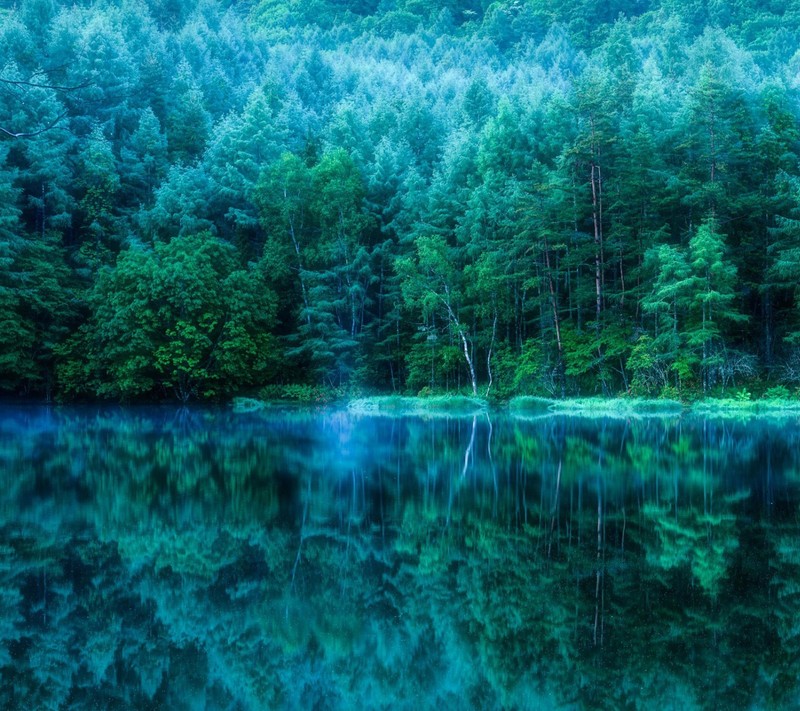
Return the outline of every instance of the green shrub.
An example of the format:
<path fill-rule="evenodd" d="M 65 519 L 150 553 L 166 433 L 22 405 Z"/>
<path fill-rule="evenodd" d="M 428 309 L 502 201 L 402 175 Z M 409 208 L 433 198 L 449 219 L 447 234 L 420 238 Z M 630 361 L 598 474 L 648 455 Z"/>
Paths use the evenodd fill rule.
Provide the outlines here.
<path fill-rule="evenodd" d="M 632 398 L 584 398 L 559 400 L 530 396 L 522 396 L 511 399 L 510 407 L 515 410 L 530 412 L 551 412 L 559 414 L 591 416 L 609 416 L 626 417 L 636 415 L 657 415 L 678 414 L 683 408 L 682 404 L 676 400 Z"/>
<path fill-rule="evenodd" d="M 270 385 L 262 387 L 258 394 L 261 400 L 283 400 L 307 404 L 326 404 L 345 398 L 345 393 L 343 389 L 326 386 L 307 384 L 288 384 L 284 385 Z"/>
<path fill-rule="evenodd" d="M 774 386 L 766 390 L 763 395 L 763 399 L 774 400 L 785 400 L 791 398 L 791 394 L 787 387 L 781 385 Z"/>

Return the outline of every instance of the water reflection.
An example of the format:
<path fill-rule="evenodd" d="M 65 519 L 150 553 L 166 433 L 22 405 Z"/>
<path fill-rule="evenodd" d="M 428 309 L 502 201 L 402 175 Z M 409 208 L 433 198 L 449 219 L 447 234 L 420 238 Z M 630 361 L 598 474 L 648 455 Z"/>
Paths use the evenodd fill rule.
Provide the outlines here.
<path fill-rule="evenodd" d="M 528 420 L 487 414 L 462 418 L 390 418 L 301 411 L 237 415 L 221 410 L 0 408 L 0 598 L 0 704 L 7 708 L 454 708 L 783 708 L 800 703 L 800 549 L 798 545 L 798 424 L 681 419 L 615 420 L 550 417 Z"/>

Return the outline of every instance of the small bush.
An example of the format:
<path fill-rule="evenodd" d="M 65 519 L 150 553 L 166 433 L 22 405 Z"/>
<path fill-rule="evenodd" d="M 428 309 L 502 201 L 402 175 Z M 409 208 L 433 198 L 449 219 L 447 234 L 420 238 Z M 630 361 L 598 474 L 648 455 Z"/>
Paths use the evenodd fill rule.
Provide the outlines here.
<path fill-rule="evenodd" d="M 791 393 L 784 385 L 777 385 L 779 386 L 774 386 L 766 390 L 763 395 L 763 398 L 769 400 L 785 400 L 791 398 Z"/>
<path fill-rule="evenodd" d="M 288 384 L 286 385 L 271 385 L 263 387 L 259 392 L 260 398 L 264 400 L 282 400 L 306 404 L 326 404 L 340 400 L 346 396 L 341 388 L 307 384 Z"/>
<path fill-rule="evenodd" d="M 667 400 L 680 400 L 680 394 L 679 390 L 675 386 L 669 385 L 665 385 L 660 391 L 659 398 Z"/>

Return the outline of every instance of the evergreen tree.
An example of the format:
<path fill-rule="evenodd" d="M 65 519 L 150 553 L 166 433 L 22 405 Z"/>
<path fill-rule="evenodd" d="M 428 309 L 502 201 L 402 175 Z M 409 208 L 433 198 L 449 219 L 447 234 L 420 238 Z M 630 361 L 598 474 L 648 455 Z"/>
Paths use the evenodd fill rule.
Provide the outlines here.
<path fill-rule="evenodd" d="M 747 319 L 736 309 L 735 298 L 736 267 L 730 263 L 725 252 L 725 238 L 717 229 L 714 220 L 703 223 L 690 240 L 689 249 L 690 265 L 694 276 L 692 285 L 691 306 L 693 321 L 684 330 L 683 334 L 689 347 L 698 350 L 700 354 L 701 380 L 704 393 L 715 383 L 715 375 L 726 362 L 729 345 L 723 326 L 743 323 Z"/>
<path fill-rule="evenodd" d="M 84 216 L 84 227 L 86 235 L 82 241 L 81 257 L 84 262 L 94 269 L 99 264 L 109 263 L 109 251 L 116 252 L 123 235 L 118 235 L 118 222 L 115 213 L 117 195 L 120 190 L 120 179 L 111 145 L 100 127 L 95 126 L 78 157 L 80 162 L 81 186 L 84 192 L 79 204 Z"/>
<path fill-rule="evenodd" d="M 171 91 L 171 100 L 167 106 L 166 131 L 169 157 L 174 162 L 187 164 L 200 156 L 211 134 L 211 118 L 204 105 L 204 97 L 192 74 L 189 64 L 184 61 L 178 67 Z"/>
<path fill-rule="evenodd" d="M 665 366 L 660 371 L 672 373 L 669 380 L 661 383 L 662 387 L 673 382 L 679 391 L 692 377 L 697 358 L 684 348 L 681 335 L 685 326 L 682 320 L 689 309 L 693 282 L 690 267 L 684 250 L 666 243 L 647 251 L 645 267 L 654 278 L 651 292 L 642 299 L 642 309 L 654 317 L 652 346 L 655 352 L 655 360 L 664 362 Z M 635 361 L 627 366 L 635 371 L 637 367 Z"/>
<path fill-rule="evenodd" d="M 152 109 L 148 107 L 141 112 L 137 127 L 129 139 L 120 149 L 119 167 L 121 192 L 120 199 L 134 216 L 138 210 L 151 208 L 155 192 L 166 175 L 167 169 L 167 159 L 166 140 L 159 121 Z"/>

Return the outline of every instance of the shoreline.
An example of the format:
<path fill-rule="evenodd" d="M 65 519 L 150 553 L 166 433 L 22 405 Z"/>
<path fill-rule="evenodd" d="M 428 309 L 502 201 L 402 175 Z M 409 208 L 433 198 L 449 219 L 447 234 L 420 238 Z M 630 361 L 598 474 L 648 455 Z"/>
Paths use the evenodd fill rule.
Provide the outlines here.
<path fill-rule="evenodd" d="M 232 402 L 233 411 L 243 413 L 278 408 L 329 407 L 345 409 L 353 414 L 383 416 L 445 415 L 468 416 L 491 412 L 507 412 L 516 416 L 550 416 L 555 415 L 585 417 L 670 417 L 689 415 L 732 417 L 800 417 L 800 400 L 778 400 L 770 399 L 741 401 L 727 398 L 708 398 L 691 402 L 683 402 L 671 399 L 654 399 L 621 397 L 607 398 L 600 397 L 556 399 L 533 396 L 518 396 L 504 402 L 493 402 L 485 399 L 462 395 L 425 396 L 377 395 L 357 398 L 344 398 L 322 403 L 237 397 Z"/>

